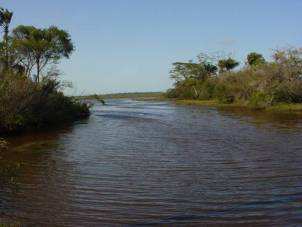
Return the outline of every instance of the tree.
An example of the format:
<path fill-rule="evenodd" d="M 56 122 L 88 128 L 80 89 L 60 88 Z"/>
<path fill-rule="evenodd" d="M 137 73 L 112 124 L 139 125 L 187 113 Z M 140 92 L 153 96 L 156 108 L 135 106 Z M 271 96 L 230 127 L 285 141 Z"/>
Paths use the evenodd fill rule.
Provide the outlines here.
<path fill-rule="evenodd" d="M 180 62 L 177 62 L 173 63 L 173 68 L 170 73 L 171 78 L 175 80 L 178 82 L 184 80 L 191 79 L 189 78 L 195 79 L 200 78 L 203 70 L 201 65 L 196 63 L 190 62 L 186 63 Z"/>
<path fill-rule="evenodd" d="M 274 65 L 278 66 L 278 67 L 280 71 L 279 75 L 279 79 L 290 81 L 301 81 L 302 77 L 302 48 L 297 49 L 295 48 L 288 48 L 290 49 L 276 50 L 273 56 L 274 60 Z"/>
<path fill-rule="evenodd" d="M 11 22 L 13 16 L 13 12 L 10 11 L 6 9 L 0 8 L 0 26 L 2 26 L 4 31 L 3 40 L 4 44 L 2 47 L 2 48 L 4 51 L 4 64 L 5 69 L 7 69 L 9 64 L 9 43 L 8 45 L 9 39 L 9 26 Z"/>
<path fill-rule="evenodd" d="M 206 74 L 205 77 L 207 77 L 215 75 L 218 69 L 218 68 L 214 62 L 217 62 L 217 56 L 216 56 L 213 54 L 210 55 L 205 53 L 200 53 L 197 57 L 199 64 L 201 64 L 203 67 L 204 73 Z"/>
<path fill-rule="evenodd" d="M 218 61 L 218 65 L 220 70 L 220 72 L 230 71 L 239 65 L 239 62 L 238 62 L 234 59 L 230 57 L 226 59 L 222 59 Z"/>
<path fill-rule="evenodd" d="M 211 63 L 204 63 L 203 65 L 204 69 L 208 76 L 210 76 L 216 74 L 216 73 L 218 69 L 219 68 L 215 65 Z"/>
<path fill-rule="evenodd" d="M 31 32 L 35 31 L 35 27 L 31 26 L 25 26 L 21 25 L 14 29 L 13 32 L 13 42 L 12 46 L 16 53 L 15 55 L 17 64 L 22 66 L 24 70 L 25 75 L 30 76 L 33 69 L 36 63 L 35 56 L 34 45 L 34 41 L 33 43 L 31 35 L 32 36 Z"/>
<path fill-rule="evenodd" d="M 253 52 L 247 55 L 247 62 L 249 66 L 256 66 L 260 65 L 265 64 L 266 61 L 265 60 L 263 56 L 263 55 L 260 54 L 255 52 Z"/>
<path fill-rule="evenodd" d="M 13 44 L 14 48 L 17 53 L 19 63 L 24 67 L 29 77 L 33 68 L 35 67 L 36 73 L 34 80 L 39 83 L 42 70 L 48 65 L 52 63 L 56 63 L 62 58 L 69 58 L 74 49 L 69 33 L 54 26 L 44 29 L 37 28 L 33 26 L 27 26 L 21 25 L 13 30 Z"/>
<path fill-rule="evenodd" d="M 216 65 L 213 63 L 213 59 L 211 56 L 202 53 L 197 56 L 197 63 L 193 62 L 192 60 L 188 62 L 177 62 L 173 63 L 173 67 L 170 73 L 171 78 L 178 82 L 189 79 L 193 79 L 203 81 L 207 79 L 209 77 L 215 75 L 218 69 Z"/>

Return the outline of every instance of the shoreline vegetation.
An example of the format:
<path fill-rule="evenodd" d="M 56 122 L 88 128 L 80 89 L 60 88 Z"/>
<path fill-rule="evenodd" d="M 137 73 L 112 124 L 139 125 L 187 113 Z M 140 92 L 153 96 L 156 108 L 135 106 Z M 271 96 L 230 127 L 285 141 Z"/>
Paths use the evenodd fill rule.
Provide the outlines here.
<path fill-rule="evenodd" d="M 302 48 L 289 48 L 274 51 L 271 61 L 267 61 L 261 54 L 253 52 L 247 55 L 245 65 L 238 70 L 234 70 L 240 63 L 230 56 L 224 57 L 216 55 L 201 54 L 197 56 L 197 61 L 181 62 L 174 63 L 169 76 L 174 80 L 174 87 L 166 92 L 166 97 L 178 104 L 200 105 L 203 106 L 244 108 L 257 111 L 288 112 L 302 113 Z"/>
<path fill-rule="evenodd" d="M 218 100 L 211 99 L 209 100 L 187 99 L 168 98 L 167 93 L 163 92 L 131 92 L 127 93 L 115 93 L 103 95 L 96 95 L 82 96 L 77 98 L 84 99 L 93 99 L 99 101 L 105 105 L 107 99 L 131 99 L 139 101 L 166 101 L 171 102 L 177 105 L 205 106 L 207 107 L 222 108 L 237 108 L 249 110 L 254 111 L 262 111 L 280 113 L 294 113 L 298 114 L 298 113 L 302 115 L 302 103 L 279 103 L 271 106 L 258 108 L 253 106 L 251 106 L 246 103 L 223 103 Z"/>
<path fill-rule="evenodd" d="M 263 108 L 256 108 L 252 106 L 247 105 L 243 103 L 236 103 L 228 104 L 222 103 L 217 100 L 203 100 L 183 99 L 177 99 L 173 100 L 173 102 L 178 105 L 185 105 L 202 106 L 218 108 L 237 108 L 249 110 L 254 111 L 262 111 L 276 113 L 293 113 L 297 114 L 302 115 L 302 104 L 284 103 L 275 104 L 275 105 Z"/>
<path fill-rule="evenodd" d="M 87 99 L 88 101 L 93 99 L 102 103 L 106 106 L 106 99 L 131 99 L 139 101 L 168 101 L 178 105 L 187 105 L 202 106 L 220 108 L 239 108 L 254 111 L 263 111 L 283 113 L 300 113 L 302 116 L 302 103 L 280 103 L 265 107 L 259 107 L 251 106 L 247 103 L 238 103 L 240 102 L 232 103 L 223 103 L 218 100 L 212 99 L 207 100 L 189 99 L 185 99 L 171 98 L 167 97 L 167 93 L 163 92 L 131 92 L 127 93 L 116 93 L 100 95 L 95 95 L 81 96 L 76 98 L 83 100 Z"/>
<path fill-rule="evenodd" d="M 0 43 L 0 135 L 5 136 L 26 131 L 34 131 L 74 121 L 78 119 L 88 117 L 90 113 L 89 109 L 89 105 L 73 97 L 68 97 L 63 94 L 63 88 L 72 86 L 68 83 L 60 80 L 60 73 L 55 66 L 62 58 L 69 58 L 75 49 L 68 32 L 55 26 L 51 26 L 47 28 L 40 28 L 32 26 L 19 25 L 12 29 L 9 28 L 14 15 L 8 10 L 0 7 L 0 24 L 4 34 Z"/>

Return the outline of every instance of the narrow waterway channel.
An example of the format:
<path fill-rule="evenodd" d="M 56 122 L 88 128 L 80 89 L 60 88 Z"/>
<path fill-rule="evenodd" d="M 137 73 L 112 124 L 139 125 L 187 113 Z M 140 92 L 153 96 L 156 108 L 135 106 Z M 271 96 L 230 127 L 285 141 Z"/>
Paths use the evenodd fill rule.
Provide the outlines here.
<path fill-rule="evenodd" d="M 12 172 L 13 176 L 2 176 L 0 188 L 0 223 L 18 223 L 24 225 L 51 226 L 94 226 L 107 225 L 190 224 L 227 225 L 248 224 L 252 226 L 273 224 L 282 226 L 302 223 L 302 120 L 292 115 L 280 115 L 229 110 L 218 110 L 214 108 L 186 106 L 178 106 L 165 102 L 148 102 L 128 100 L 108 100 L 108 105 L 95 104 L 91 118 L 63 129 L 11 138 L 9 150 L 1 156 L 2 162 L 7 164 L 13 171 L 2 171 L 8 174 Z"/>

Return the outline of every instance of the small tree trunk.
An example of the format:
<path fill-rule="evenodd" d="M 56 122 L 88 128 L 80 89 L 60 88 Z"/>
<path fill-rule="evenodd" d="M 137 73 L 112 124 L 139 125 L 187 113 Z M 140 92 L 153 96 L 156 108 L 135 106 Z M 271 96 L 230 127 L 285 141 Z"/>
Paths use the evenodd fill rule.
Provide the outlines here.
<path fill-rule="evenodd" d="M 8 70 L 9 64 L 8 48 L 8 37 L 9 29 L 8 25 L 5 25 L 4 30 L 4 44 L 5 48 L 4 46 L 5 50 L 4 53 L 5 57 L 4 64 L 5 64 L 4 66 L 6 71 Z"/>
<path fill-rule="evenodd" d="M 198 98 L 199 95 L 194 85 L 193 88 L 193 89 L 195 93 L 195 98 Z"/>
<path fill-rule="evenodd" d="M 37 72 L 36 79 L 36 83 L 39 83 L 40 81 L 40 62 L 38 59 L 36 65 L 37 63 Z"/>

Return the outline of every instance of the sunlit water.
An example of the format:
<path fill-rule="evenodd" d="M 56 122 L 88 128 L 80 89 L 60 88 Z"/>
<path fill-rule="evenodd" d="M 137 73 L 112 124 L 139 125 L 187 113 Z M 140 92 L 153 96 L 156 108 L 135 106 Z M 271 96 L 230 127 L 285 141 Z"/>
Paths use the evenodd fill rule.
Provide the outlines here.
<path fill-rule="evenodd" d="M 82 121 L 64 129 L 43 133 L 38 133 L 10 139 L 10 150 L 1 156 L 2 162 L 15 169 L 13 177 L 7 176 L 0 177 L 0 223 L 12 223 L 31 226 L 74 226 L 127 225 L 215 225 L 248 225 L 252 226 L 275 225 L 279 226 L 290 225 L 295 226 L 302 222 L 302 119 L 293 116 L 225 110 L 203 107 L 176 106 L 165 102 L 143 102 L 127 100 L 109 100 L 107 106 L 96 104 L 89 120 Z"/>

